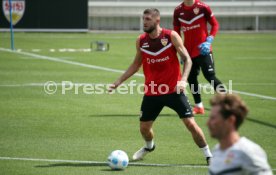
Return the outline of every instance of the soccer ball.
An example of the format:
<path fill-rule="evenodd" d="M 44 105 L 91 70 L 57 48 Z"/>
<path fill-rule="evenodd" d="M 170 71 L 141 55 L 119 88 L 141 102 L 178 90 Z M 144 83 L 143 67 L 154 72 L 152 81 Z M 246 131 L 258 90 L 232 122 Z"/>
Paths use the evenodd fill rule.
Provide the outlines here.
<path fill-rule="evenodd" d="M 108 160 L 108 164 L 111 169 L 116 170 L 122 170 L 124 169 L 128 166 L 129 160 L 128 156 L 124 151 L 120 150 L 116 150 L 114 151 L 109 155 Z"/>

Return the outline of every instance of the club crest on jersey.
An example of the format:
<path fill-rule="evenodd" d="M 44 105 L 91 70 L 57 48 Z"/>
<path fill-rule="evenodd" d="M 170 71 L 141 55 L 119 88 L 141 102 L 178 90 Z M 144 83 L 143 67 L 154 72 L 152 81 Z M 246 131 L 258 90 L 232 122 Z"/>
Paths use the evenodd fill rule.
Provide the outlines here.
<path fill-rule="evenodd" d="M 193 11 L 195 14 L 196 16 L 199 12 L 199 8 L 197 7 L 193 9 Z"/>
<path fill-rule="evenodd" d="M 168 43 L 168 39 L 167 38 L 163 38 L 162 40 L 161 38 L 161 42 L 163 46 L 166 46 Z"/>
<path fill-rule="evenodd" d="M 20 21 L 24 14 L 25 10 L 25 0 L 13 0 L 11 1 L 12 13 L 12 24 L 15 25 Z M 11 21 L 10 19 L 10 15 L 9 8 L 10 10 L 9 0 L 2 0 L 2 7 L 4 8 L 2 8 L 4 15 L 9 22 Z"/>
<path fill-rule="evenodd" d="M 225 160 L 223 161 L 227 164 L 233 163 L 232 162 L 234 158 L 234 154 L 230 152 L 227 156 Z"/>

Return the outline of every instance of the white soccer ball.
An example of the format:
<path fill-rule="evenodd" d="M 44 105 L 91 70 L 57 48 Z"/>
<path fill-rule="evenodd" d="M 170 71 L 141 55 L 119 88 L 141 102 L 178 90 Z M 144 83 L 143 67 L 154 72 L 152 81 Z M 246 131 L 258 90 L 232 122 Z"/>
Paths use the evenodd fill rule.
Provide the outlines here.
<path fill-rule="evenodd" d="M 128 166 L 129 160 L 128 156 L 124 151 L 120 150 L 116 150 L 114 151 L 109 155 L 108 160 L 108 164 L 111 169 L 116 170 L 122 170 L 124 169 Z"/>

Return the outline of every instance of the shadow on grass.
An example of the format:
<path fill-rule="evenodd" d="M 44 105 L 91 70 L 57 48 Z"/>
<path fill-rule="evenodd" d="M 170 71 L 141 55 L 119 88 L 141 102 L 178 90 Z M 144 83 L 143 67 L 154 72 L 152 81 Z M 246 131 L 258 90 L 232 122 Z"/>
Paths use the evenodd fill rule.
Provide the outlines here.
<path fill-rule="evenodd" d="M 107 167 L 107 165 L 108 167 L 107 163 L 56 163 L 56 164 L 40 165 L 36 165 L 35 168 L 46 168 L 63 167 L 80 167 L 78 168 L 85 167 L 106 167 L 106 168 L 101 169 L 100 171 L 116 172 L 120 172 L 122 170 L 112 170 L 112 169 Z"/>
<path fill-rule="evenodd" d="M 254 123 L 262 125 L 268 127 L 275 129 L 276 129 L 276 125 L 271 124 L 266 122 L 263 122 L 263 121 L 251 118 L 246 118 L 246 120 L 247 120 Z"/>
<path fill-rule="evenodd" d="M 95 166 L 99 167 L 103 166 L 107 167 L 108 165 L 107 163 L 101 162 L 95 162 L 91 163 L 59 163 L 43 165 L 37 165 L 34 167 L 39 168 L 46 168 L 63 167 L 95 167 Z M 159 164 L 135 163 L 135 161 L 131 161 L 129 164 L 130 167 L 134 166 L 137 167 L 203 167 L 203 168 L 207 167 L 206 164 Z M 103 169 L 103 171 L 121 171 L 119 170 L 112 170 L 109 168 L 105 168 L 107 169 Z"/>
<path fill-rule="evenodd" d="M 43 168 L 58 167 L 84 167 L 99 166 L 108 166 L 107 163 L 55 163 L 55 164 L 39 165 L 34 166 L 37 168 Z"/>
<path fill-rule="evenodd" d="M 137 117 L 140 115 L 138 114 L 99 114 L 95 115 L 89 115 L 89 117 Z M 177 114 L 161 114 L 158 116 L 164 117 L 177 116 Z"/>
<path fill-rule="evenodd" d="M 140 115 L 136 114 L 100 114 L 96 115 L 89 115 L 89 117 L 137 117 Z M 266 122 L 260 120 L 254 119 L 250 117 L 247 117 L 246 120 L 247 120 L 254 123 L 262 125 L 268 127 L 275 129 L 276 129 L 276 125 Z M 166 117 L 177 116 L 178 118 L 178 115 L 176 114 L 159 114 L 159 117 Z M 197 118 L 202 117 L 207 119 L 209 117 L 205 115 L 196 115 L 195 117 Z M 207 111 L 209 111 L 212 109 L 204 107 L 206 108 L 203 108 Z M 194 107 L 194 105 L 191 106 Z"/>
<path fill-rule="evenodd" d="M 246 120 L 247 120 L 254 123 L 262 125 L 268 127 L 275 129 L 276 129 L 276 125 L 274 125 L 270 123 L 255 119 L 251 118 L 252 117 L 247 117 Z M 205 108 L 206 111 L 210 111 L 212 109 L 208 108 Z"/>

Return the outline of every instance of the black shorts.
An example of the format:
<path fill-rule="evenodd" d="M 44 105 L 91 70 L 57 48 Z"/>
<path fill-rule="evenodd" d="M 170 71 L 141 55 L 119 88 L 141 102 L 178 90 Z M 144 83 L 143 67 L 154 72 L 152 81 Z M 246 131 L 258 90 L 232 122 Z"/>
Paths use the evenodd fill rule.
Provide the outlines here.
<path fill-rule="evenodd" d="M 187 97 L 182 93 L 179 94 L 175 93 L 171 93 L 173 94 L 168 94 L 156 96 L 144 96 L 141 107 L 141 112 L 140 121 L 154 121 L 158 116 L 164 106 L 166 106 L 172 109 L 178 114 L 180 118 L 185 118 L 192 117 L 193 113 L 189 102 Z"/>
<path fill-rule="evenodd" d="M 199 75 L 200 71 L 201 68 L 204 75 L 204 76 L 208 75 L 212 75 L 215 74 L 215 70 L 214 63 L 213 54 L 212 52 L 206 55 L 200 55 L 194 58 L 192 58 L 192 68 L 190 74 L 192 77 L 193 75 L 195 76 Z"/>

